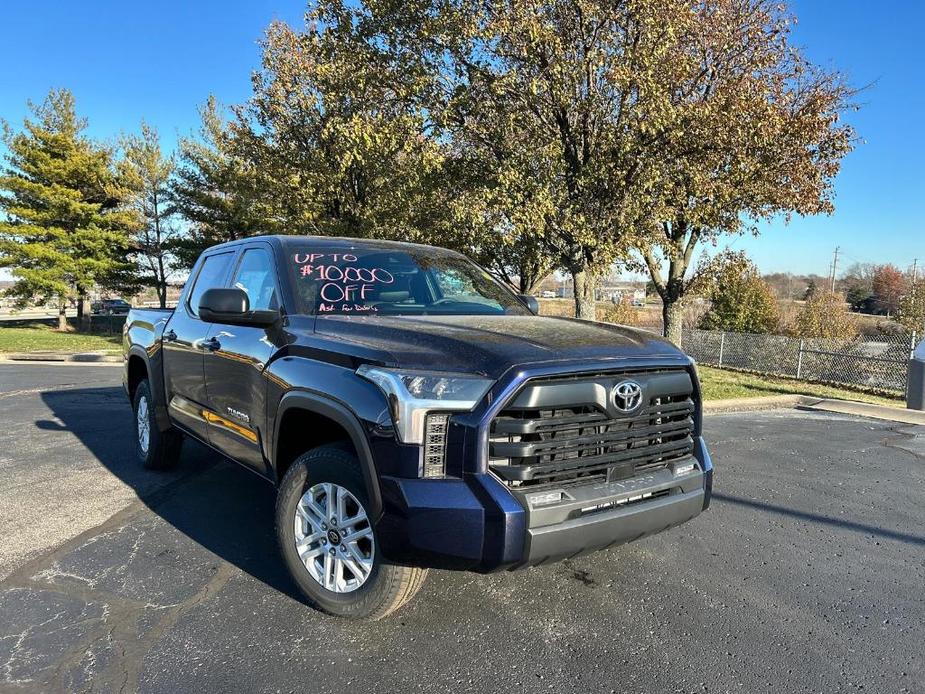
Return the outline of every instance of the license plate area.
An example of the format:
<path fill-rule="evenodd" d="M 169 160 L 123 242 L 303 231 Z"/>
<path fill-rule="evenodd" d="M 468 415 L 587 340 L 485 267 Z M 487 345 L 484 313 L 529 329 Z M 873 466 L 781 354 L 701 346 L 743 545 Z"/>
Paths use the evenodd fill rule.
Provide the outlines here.
<path fill-rule="evenodd" d="M 607 469 L 606 482 L 610 483 L 616 481 L 628 479 L 634 476 L 635 470 L 635 464 L 631 461 L 622 462 L 612 466 Z"/>

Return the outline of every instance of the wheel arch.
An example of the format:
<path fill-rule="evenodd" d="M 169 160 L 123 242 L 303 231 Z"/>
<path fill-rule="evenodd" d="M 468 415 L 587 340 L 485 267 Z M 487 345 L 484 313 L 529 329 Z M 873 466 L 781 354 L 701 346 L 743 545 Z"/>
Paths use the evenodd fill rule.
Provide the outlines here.
<path fill-rule="evenodd" d="M 328 420 L 342 430 L 351 444 L 359 461 L 369 497 L 373 517 L 378 519 L 382 510 L 382 499 L 378 476 L 369 443 L 361 422 L 354 412 L 338 401 L 308 391 L 294 391 L 285 394 L 281 400 L 275 418 L 271 448 L 272 457 L 271 461 L 277 485 L 285 473 L 285 469 L 280 470 L 280 464 L 286 465 L 286 460 L 281 459 L 281 444 L 285 446 L 285 440 L 280 440 L 287 413 L 291 415 L 298 412 Z M 321 440 L 318 444 L 322 445 L 328 441 Z M 305 449 L 310 450 L 314 445 Z M 332 440 L 339 440 L 338 436 Z"/>
<path fill-rule="evenodd" d="M 148 363 L 145 357 L 139 354 L 139 350 L 132 349 L 129 354 L 127 362 L 126 385 L 128 393 L 129 399 L 133 400 L 138 385 L 144 380 L 150 380 L 149 374 Z"/>
<path fill-rule="evenodd" d="M 162 358 L 159 350 L 153 357 L 140 345 L 132 345 L 127 354 L 124 377 L 125 390 L 131 402 L 133 402 L 135 391 L 141 381 L 147 379 L 150 387 L 158 429 L 162 431 L 168 431 L 171 427 L 170 419 L 167 408 L 166 394 L 162 370 Z"/>

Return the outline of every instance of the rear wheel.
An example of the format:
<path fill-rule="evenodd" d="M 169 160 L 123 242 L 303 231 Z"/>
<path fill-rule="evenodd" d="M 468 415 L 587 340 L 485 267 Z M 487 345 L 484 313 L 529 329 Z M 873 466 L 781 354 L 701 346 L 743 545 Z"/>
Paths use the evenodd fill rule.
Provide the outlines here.
<path fill-rule="evenodd" d="M 172 468 L 178 462 L 182 443 L 182 435 L 175 429 L 161 431 L 157 426 L 149 382 L 145 379 L 136 387 L 133 404 L 136 439 L 136 454 L 145 468 L 159 470 Z"/>
<path fill-rule="evenodd" d="M 276 515 L 277 534 L 283 558 L 299 589 L 314 606 L 331 615 L 356 619 L 379 619 L 402 606 L 414 596 L 426 578 L 426 570 L 389 563 L 382 555 L 371 520 L 369 501 L 359 462 L 352 452 L 334 446 L 317 448 L 303 455 L 292 464 L 280 485 Z"/>

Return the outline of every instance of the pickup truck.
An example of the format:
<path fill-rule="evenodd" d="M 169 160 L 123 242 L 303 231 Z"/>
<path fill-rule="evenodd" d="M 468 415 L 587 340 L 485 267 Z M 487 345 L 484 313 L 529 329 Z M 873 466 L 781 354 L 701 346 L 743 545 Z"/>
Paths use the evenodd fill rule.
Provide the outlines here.
<path fill-rule="evenodd" d="M 211 247 L 197 260 L 175 310 L 131 309 L 124 330 L 124 386 L 134 408 L 138 460 L 149 469 L 175 465 L 184 436 L 195 439 L 277 486 L 276 529 L 282 559 L 307 602 L 330 615 L 376 620 L 407 602 L 419 589 L 429 567 L 481 572 L 534 566 L 633 541 L 690 520 L 710 505 L 713 465 L 701 434 L 701 398 L 694 362 L 668 341 L 644 331 L 581 320 L 536 316 L 536 299 L 515 294 L 461 254 L 439 248 L 386 241 L 266 235 Z"/>

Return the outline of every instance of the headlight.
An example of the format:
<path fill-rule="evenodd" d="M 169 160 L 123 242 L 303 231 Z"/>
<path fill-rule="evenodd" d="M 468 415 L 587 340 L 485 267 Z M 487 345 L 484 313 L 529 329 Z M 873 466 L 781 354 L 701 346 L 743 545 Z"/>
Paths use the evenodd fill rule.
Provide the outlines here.
<path fill-rule="evenodd" d="M 401 442 L 419 444 L 423 443 L 425 418 L 428 411 L 468 411 L 473 409 L 492 385 L 492 380 L 469 375 L 392 369 L 362 365 L 357 371 L 358 375 L 376 384 L 386 395 L 394 424 Z"/>

